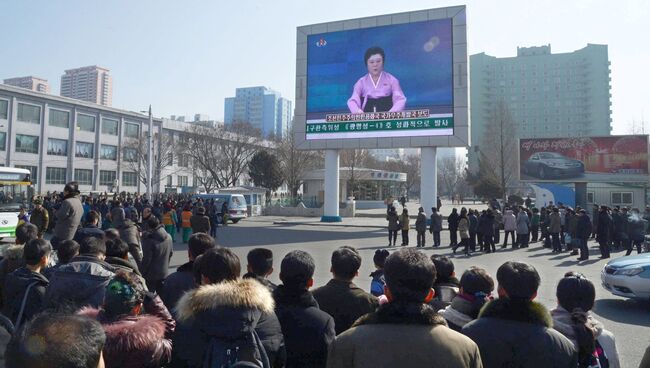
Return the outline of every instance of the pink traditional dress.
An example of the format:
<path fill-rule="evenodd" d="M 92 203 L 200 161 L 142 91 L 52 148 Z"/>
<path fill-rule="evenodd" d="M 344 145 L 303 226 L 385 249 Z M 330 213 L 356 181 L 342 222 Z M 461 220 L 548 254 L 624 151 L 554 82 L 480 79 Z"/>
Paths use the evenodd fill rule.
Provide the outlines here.
<path fill-rule="evenodd" d="M 400 86 L 398 79 L 386 72 L 382 71 L 377 82 L 374 82 L 370 74 L 366 74 L 355 83 L 352 95 L 347 103 L 351 113 L 376 112 L 396 112 L 403 111 L 405 107 L 406 98 Z"/>

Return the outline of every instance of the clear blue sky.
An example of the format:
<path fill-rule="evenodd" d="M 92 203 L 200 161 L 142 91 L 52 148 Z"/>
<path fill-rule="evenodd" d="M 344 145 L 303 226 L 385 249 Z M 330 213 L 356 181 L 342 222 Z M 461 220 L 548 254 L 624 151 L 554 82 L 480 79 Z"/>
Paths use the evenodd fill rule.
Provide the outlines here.
<path fill-rule="evenodd" d="M 331 0 L 259 1 L 245 0 L 235 1 L 132 1 L 121 0 L 103 1 L 74 0 L 58 1 L 15 0 L 4 2 L 1 8 L 2 30 L 0 34 L 0 79 L 17 76 L 34 75 L 49 79 L 53 93 L 58 94 L 60 77 L 64 69 L 97 64 L 110 69 L 114 80 L 113 106 L 132 110 L 140 110 L 152 103 L 155 116 L 206 114 L 220 121 L 223 117 L 223 98 L 234 95 L 235 87 L 264 85 L 275 89 L 293 101 L 295 85 L 295 32 L 297 26 L 330 21 L 462 4 L 448 1 L 351 1 Z M 516 47 L 551 44 L 553 52 L 573 51 L 591 43 L 608 44 L 612 71 L 614 133 L 624 133 L 633 122 L 645 118 L 650 129 L 650 72 L 647 64 L 650 59 L 649 29 L 650 3 L 646 1 L 490 1 L 467 1 L 469 54 L 481 52 L 500 57 L 515 56 Z"/>

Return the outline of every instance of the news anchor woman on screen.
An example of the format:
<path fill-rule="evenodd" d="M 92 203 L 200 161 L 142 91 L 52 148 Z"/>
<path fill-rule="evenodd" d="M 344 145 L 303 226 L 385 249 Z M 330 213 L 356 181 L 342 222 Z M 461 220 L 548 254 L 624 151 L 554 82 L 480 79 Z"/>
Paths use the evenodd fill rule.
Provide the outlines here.
<path fill-rule="evenodd" d="M 368 70 L 368 74 L 359 79 L 355 84 L 353 90 L 352 95 L 347 103 L 351 113 L 376 112 L 399 112 L 404 110 L 406 102 L 406 98 L 399 84 L 399 80 L 392 75 L 384 71 L 385 54 L 383 49 L 379 47 L 372 47 L 366 50 L 364 58 Z"/>

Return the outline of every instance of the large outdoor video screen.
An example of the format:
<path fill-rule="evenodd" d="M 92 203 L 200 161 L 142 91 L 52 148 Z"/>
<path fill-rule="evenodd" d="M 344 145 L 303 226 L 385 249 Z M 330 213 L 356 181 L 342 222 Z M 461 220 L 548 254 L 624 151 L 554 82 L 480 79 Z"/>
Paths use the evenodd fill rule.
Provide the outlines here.
<path fill-rule="evenodd" d="M 648 178 L 648 135 L 628 135 L 626 136 L 616 136 L 573 138 L 523 139 L 519 140 L 520 180 L 529 181 L 580 182 L 607 182 L 611 183 L 628 182 L 646 182 Z"/>
<path fill-rule="evenodd" d="M 312 34 L 307 37 L 306 140 L 387 137 L 448 136 L 454 135 L 454 109 L 452 18 L 440 19 L 332 32 Z"/>

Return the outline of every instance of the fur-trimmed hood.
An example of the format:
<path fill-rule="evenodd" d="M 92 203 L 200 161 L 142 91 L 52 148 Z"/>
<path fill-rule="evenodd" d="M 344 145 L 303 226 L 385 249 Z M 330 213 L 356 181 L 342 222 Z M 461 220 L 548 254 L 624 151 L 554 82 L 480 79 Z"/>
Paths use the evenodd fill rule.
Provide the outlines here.
<path fill-rule="evenodd" d="M 275 305 L 274 301 L 268 289 L 254 279 L 239 279 L 235 281 L 228 281 L 216 284 L 204 285 L 196 289 L 187 292 L 179 301 L 176 308 L 176 316 L 178 321 L 181 322 L 196 318 L 200 313 L 204 312 L 217 311 L 222 308 L 235 309 L 251 309 L 266 313 L 273 313 Z"/>
<path fill-rule="evenodd" d="M 541 304 L 533 301 L 525 300 L 515 300 L 508 298 L 499 298 L 488 303 L 483 307 L 478 318 L 490 317 L 520 322 L 529 324 L 533 324 L 549 328 L 553 327 L 553 321 L 547 309 Z"/>
<path fill-rule="evenodd" d="M 396 324 L 433 325 L 442 325 L 447 326 L 445 319 L 432 308 L 428 305 L 423 303 L 406 303 L 393 302 L 379 306 L 376 312 L 369 313 L 361 317 L 354 323 L 352 327 L 374 324 Z"/>
<path fill-rule="evenodd" d="M 24 252 L 24 245 L 9 245 L 2 250 L 2 255 L 5 259 L 12 260 L 22 260 Z"/>
<path fill-rule="evenodd" d="M 106 367 L 136 367 L 157 366 L 170 360 L 171 356 L 171 341 L 165 338 L 166 328 L 165 322 L 159 317 L 152 315 L 126 316 L 116 321 L 108 321 L 104 318 L 102 310 L 86 307 L 80 310 L 78 314 L 97 320 L 101 323 L 107 338 L 104 348 L 104 354 L 106 361 L 111 363 Z"/>

